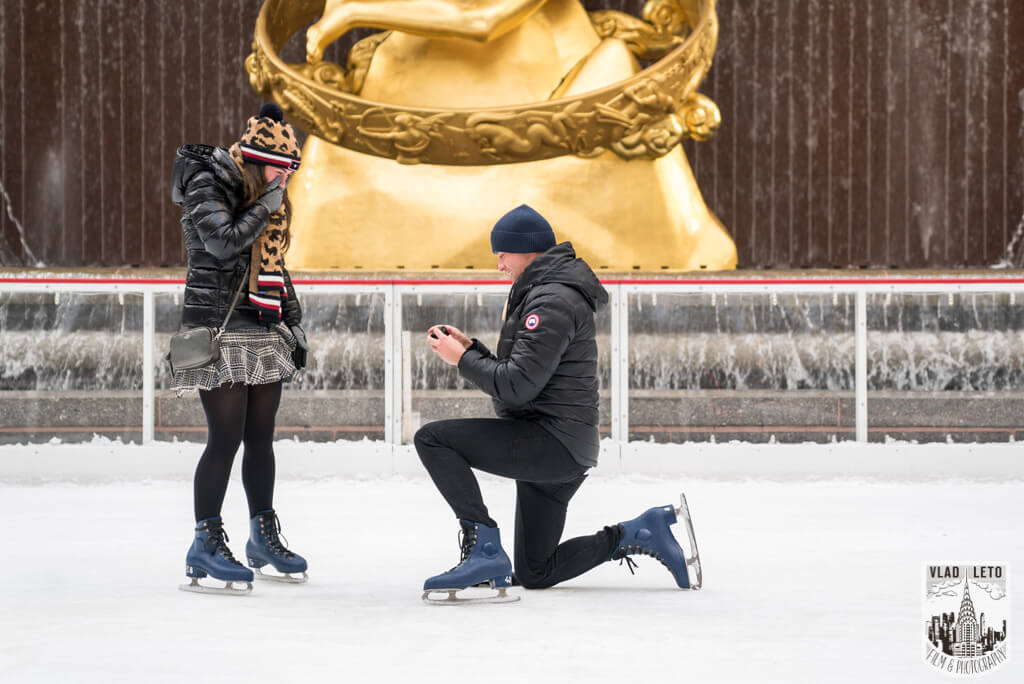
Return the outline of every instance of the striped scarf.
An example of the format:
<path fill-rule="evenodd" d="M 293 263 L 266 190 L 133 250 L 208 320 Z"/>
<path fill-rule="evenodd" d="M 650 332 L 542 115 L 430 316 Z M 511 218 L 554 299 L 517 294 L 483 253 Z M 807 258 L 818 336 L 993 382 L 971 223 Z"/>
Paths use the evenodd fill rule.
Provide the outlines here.
<path fill-rule="evenodd" d="M 260 323 L 270 328 L 282 320 L 282 301 L 288 296 L 284 275 L 283 236 L 288 220 L 284 204 L 270 216 L 269 224 L 252 245 L 248 296 L 251 304 L 258 310 Z M 239 143 L 235 143 L 229 150 L 231 156 L 241 171 L 244 161 Z"/>

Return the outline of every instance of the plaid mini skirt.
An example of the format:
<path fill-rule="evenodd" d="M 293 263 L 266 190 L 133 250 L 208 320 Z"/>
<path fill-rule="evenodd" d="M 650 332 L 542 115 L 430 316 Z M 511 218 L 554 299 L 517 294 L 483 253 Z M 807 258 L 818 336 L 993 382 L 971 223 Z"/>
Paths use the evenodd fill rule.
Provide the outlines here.
<path fill-rule="evenodd" d="M 250 385 L 266 384 L 290 380 L 297 371 L 291 355 L 297 344 L 295 337 L 285 323 L 280 323 L 270 330 L 260 327 L 225 331 L 219 339 L 220 357 L 216 362 L 205 367 L 195 369 L 179 370 L 174 373 L 172 387 L 179 396 L 187 392 L 214 389 L 222 385 L 239 383 Z"/>

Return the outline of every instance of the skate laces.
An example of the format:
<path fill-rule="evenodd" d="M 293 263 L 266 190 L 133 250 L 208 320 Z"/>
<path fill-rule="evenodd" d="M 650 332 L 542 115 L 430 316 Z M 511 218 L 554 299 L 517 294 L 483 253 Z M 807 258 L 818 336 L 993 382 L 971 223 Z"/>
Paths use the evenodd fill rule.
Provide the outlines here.
<path fill-rule="evenodd" d="M 460 548 L 460 560 L 458 564 L 449 570 L 449 572 L 458 568 L 468 559 L 475 544 L 478 535 L 474 532 L 468 532 L 463 528 L 458 531 L 458 537 Z"/>
<path fill-rule="evenodd" d="M 208 529 L 210 536 L 207 545 L 208 548 L 212 546 L 213 555 L 219 555 L 231 563 L 237 565 L 241 565 L 233 555 L 227 544 L 229 538 L 224 528 L 219 526 Z"/>
<path fill-rule="evenodd" d="M 667 563 L 666 559 L 656 552 L 650 549 L 636 545 L 636 546 L 631 545 L 622 549 L 617 553 L 620 567 L 624 562 L 631 573 L 635 574 L 634 569 L 639 566 L 631 557 L 631 555 L 644 555 L 649 556 L 660 562 L 664 566 L 671 571 L 671 567 Z"/>
<path fill-rule="evenodd" d="M 271 551 L 279 555 L 283 555 L 290 558 L 295 555 L 286 547 L 287 541 L 286 537 L 284 546 L 281 542 L 281 526 L 279 518 L 274 513 L 273 518 L 273 522 L 265 534 L 268 546 Z"/>

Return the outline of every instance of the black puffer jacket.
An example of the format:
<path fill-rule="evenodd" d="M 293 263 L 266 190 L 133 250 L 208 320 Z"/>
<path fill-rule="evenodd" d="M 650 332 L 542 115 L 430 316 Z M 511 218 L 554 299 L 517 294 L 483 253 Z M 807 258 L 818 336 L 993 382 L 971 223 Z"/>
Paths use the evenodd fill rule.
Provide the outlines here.
<path fill-rule="evenodd" d="M 512 285 L 507 305 L 506 319 L 501 329 L 496 356 L 476 339 L 463 355 L 458 366 L 460 374 L 492 397 L 496 414 L 503 418 L 535 420 L 560 441 L 580 464 L 590 467 L 597 464 L 599 408 L 595 311 L 608 301 L 608 294 L 587 264 L 576 256 L 571 244 L 567 242 L 555 246 L 536 258 Z"/>
<path fill-rule="evenodd" d="M 250 260 L 252 244 L 268 225 L 269 213 L 260 203 L 244 207 L 243 181 L 240 172 L 226 149 L 202 145 L 183 145 L 178 149 L 172 176 L 172 201 L 182 207 L 181 219 L 188 262 L 181 327 L 220 326 Z M 259 326 L 258 311 L 249 301 L 244 287 L 227 327 L 231 329 Z M 299 325 L 302 314 L 289 274 L 285 270 L 284 274 L 288 296 L 282 301 L 282 317 L 289 326 Z"/>

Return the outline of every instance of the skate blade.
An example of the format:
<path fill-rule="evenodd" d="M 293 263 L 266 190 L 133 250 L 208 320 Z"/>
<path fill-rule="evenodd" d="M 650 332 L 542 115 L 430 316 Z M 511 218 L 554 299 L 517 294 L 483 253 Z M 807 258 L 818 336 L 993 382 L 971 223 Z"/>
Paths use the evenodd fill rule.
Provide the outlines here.
<path fill-rule="evenodd" d="M 424 591 L 422 597 L 423 602 L 433 605 L 459 605 L 479 603 L 510 603 L 518 601 L 522 598 L 517 594 L 507 594 L 507 587 L 498 587 L 496 594 L 477 596 L 461 594 L 457 592 L 471 591 L 475 588 L 461 589 L 433 589 Z M 445 594 L 446 598 L 433 598 L 431 594 Z"/>
<path fill-rule="evenodd" d="M 289 584 L 300 584 L 308 582 L 308 574 L 304 570 L 299 577 L 292 573 L 287 573 L 279 575 L 263 573 L 258 567 L 253 569 L 255 578 L 261 581 L 270 581 Z"/>
<path fill-rule="evenodd" d="M 685 557 L 688 570 L 692 569 L 694 576 L 690 583 L 690 589 L 699 590 L 702 585 L 702 569 L 695 534 L 693 523 L 684 493 L 680 493 L 680 506 L 674 510 L 678 518 L 683 521 L 689 540 L 689 545 L 693 555 Z"/>
<path fill-rule="evenodd" d="M 179 585 L 179 589 L 183 591 L 198 593 L 242 596 L 247 595 L 252 592 L 252 583 L 239 581 L 235 582 L 225 582 L 225 587 L 217 587 L 202 585 L 197 578 L 191 578 L 191 583 Z M 235 585 L 243 585 L 245 586 L 236 588 Z"/>

